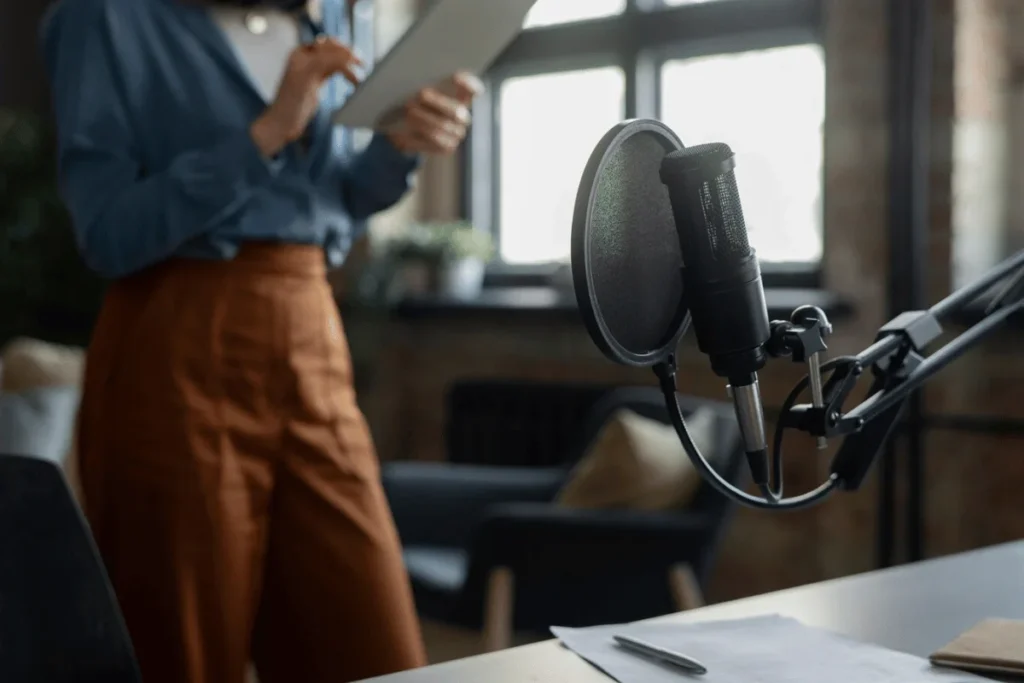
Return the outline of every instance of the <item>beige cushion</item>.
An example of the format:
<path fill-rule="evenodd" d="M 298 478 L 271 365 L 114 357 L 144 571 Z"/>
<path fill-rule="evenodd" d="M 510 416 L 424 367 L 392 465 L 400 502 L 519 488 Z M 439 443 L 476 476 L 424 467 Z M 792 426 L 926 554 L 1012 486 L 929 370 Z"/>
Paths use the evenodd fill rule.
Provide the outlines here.
<path fill-rule="evenodd" d="M 66 386 L 80 386 L 83 378 L 85 353 L 82 349 L 57 345 L 32 339 L 22 339 L 13 340 L 4 348 L 1 361 L 4 370 L 1 378 L 0 390 L 13 393 L 45 387 Z"/>
<path fill-rule="evenodd" d="M 64 346 L 27 338 L 20 338 L 9 343 L 0 354 L 0 365 L 3 369 L 0 379 L 0 393 L 19 393 L 47 387 L 80 387 L 84 376 L 85 351 L 79 348 Z M 64 459 L 64 471 L 70 487 L 77 500 L 81 500 L 78 457 L 75 448 L 75 442 L 72 437 L 68 452 Z"/>
<path fill-rule="evenodd" d="M 557 498 L 557 502 L 567 507 L 584 508 L 624 508 L 653 511 L 685 508 L 690 504 L 700 485 L 700 477 L 683 448 L 673 427 L 625 409 L 616 412 L 601 430 L 571 474 L 568 481 Z M 691 436 L 703 455 L 714 464 L 716 417 L 710 409 L 698 409 L 685 421 Z"/>

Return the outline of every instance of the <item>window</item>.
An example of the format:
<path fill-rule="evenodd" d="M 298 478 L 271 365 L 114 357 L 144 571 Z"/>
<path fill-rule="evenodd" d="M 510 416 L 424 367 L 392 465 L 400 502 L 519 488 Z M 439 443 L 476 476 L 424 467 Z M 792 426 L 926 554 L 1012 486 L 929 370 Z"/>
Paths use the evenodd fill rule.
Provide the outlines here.
<path fill-rule="evenodd" d="M 500 264 L 513 269 L 568 261 L 572 213 L 580 176 L 593 147 L 607 130 L 621 119 L 638 117 L 661 118 L 688 144 L 725 141 L 737 152 L 737 171 L 750 237 L 761 258 L 767 283 L 776 273 L 794 286 L 813 285 L 822 253 L 822 184 L 825 69 L 819 34 L 820 0 L 537 0 L 523 32 L 504 53 L 489 75 L 489 98 L 477 113 L 469 157 L 467 195 L 472 221 L 496 235 Z"/>
<path fill-rule="evenodd" d="M 621 13 L 626 7 L 626 0 L 539 0 L 530 12 L 525 23 L 525 29 L 609 16 Z"/>
<path fill-rule="evenodd" d="M 498 164 L 499 224 L 518 228 L 500 231 L 498 245 L 503 261 L 509 264 L 567 261 L 569 257 L 569 233 L 559 226 L 571 225 L 578 182 L 595 142 L 612 126 L 624 118 L 625 76 L 617 67 L 603 67 L 507 79 L 501 86 L 498 102 L 501 114 Z"/>
<path fill-rule="evenodd" d="M 736 173 L 750 242 L 763 262 L 817 262 L 822 254 L 821 220 L 822 212 L 823 131 L 825 113 L 824 58 L 819 45 L 803 45 L 732 54 L 667 61 L 661 68 L 661 119 L 675 131 L 685 144 L 716 141 L 726 141 L 736 154 Z M 707 93 L 695 107 L 693 93 Z"/>

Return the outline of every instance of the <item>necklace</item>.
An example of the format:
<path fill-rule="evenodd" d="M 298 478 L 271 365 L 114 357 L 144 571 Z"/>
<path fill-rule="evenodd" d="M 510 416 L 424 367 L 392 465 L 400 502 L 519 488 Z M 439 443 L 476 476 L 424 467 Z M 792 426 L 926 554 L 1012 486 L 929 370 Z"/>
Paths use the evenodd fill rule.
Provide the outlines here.
<path fill-rule="evenodd" d="M 244 23 L 249 32 L 257 36 L 265 34 L 269 27 L 269 22 L 267 16 L 261 12 L 251 11 L 245 14 L 244 19 Z"/>

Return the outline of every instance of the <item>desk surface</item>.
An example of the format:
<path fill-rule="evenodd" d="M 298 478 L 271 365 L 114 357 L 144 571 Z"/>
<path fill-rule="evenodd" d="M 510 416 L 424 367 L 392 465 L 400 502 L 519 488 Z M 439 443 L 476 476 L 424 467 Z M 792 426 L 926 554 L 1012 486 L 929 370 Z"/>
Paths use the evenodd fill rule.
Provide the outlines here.
<path fill-rule="evenodd" d="M 1024 542 L 1017 542 L 957 555 L 820 583 L 708 607 L 664 618 L 680 622 L 747 617 L 775 613 L 794 617 L 808 625 L 832 630 L 858 639 L 924 657 L 986 617 L 1024 618 Z M 375 683 L 606 683 L 610 680 L 554 641 L 550 641 L 438 665 L 411 672 L 372 679 Z"/>

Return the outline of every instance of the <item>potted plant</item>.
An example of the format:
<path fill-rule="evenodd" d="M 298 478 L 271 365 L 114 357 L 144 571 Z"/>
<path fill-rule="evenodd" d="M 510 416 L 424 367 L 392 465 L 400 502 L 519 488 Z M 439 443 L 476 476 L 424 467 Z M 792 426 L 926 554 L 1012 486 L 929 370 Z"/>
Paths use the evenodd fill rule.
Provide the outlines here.
<path fill-rule="evenodd" d="M 490 236 L 465 222 L 437 222 L 414 225 L 402 236 L 390 239 L 385 248 L 386 260 L 390 263 L 394 282 L 401 296 L 435 293 L 458 298 L 470 298 L 480 294 L 486 266 L 493 253 L 493 243 Z"/>
<path fill-rule="evenodd" d="M 488 234 L 464 222 L 456 222 L 434 225 L 435 233 L 442 246 L 438 286 L 441 294 L 457 298 L 472 298 L 479 295 L 482 287 L 487 263 L 492 258 L 494 251 L 493 241 Z"/>
<path fill-rule="evenodd" d="M 430 231 L 419 229 L 412 229 L 404 236 L 391 240 L 387 246 L 386 253 L 393 270 L 394 282 L 401 295 L 423 295 L 436 290 L 437 273 L 443 258 L 443 246 Z"/>
<path fill-rule="evenodd" d="M 17 336 L 30 336 L 56 342 L 79 345 L 86 343 L 100 306 L 105 283 L 86 268 L 79 255 L 68 215 L 58 195 L 56 168 L 56 143 L 53 130 L 44 118 L 32 112 L 0 107 L 0 312 L 0 343 Z"/>

